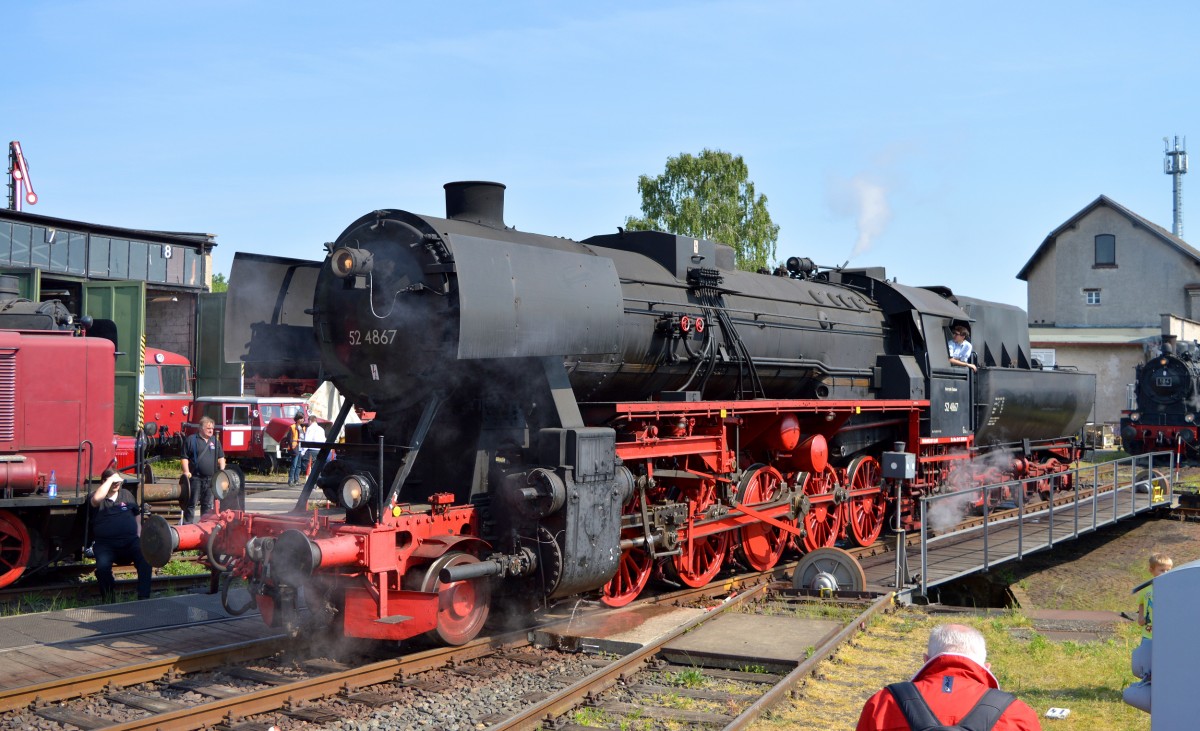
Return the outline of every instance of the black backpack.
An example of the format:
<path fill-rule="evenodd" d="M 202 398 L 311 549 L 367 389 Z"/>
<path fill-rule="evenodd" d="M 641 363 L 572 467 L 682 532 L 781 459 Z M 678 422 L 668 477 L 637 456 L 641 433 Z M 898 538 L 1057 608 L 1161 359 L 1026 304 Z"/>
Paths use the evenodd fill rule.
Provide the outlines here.
<path fill-rule="evenodd" d="M 940 722 L 912 682 L 907 681 L 887 686 L 887 690 L 893 695 L 912 731 L 990 731 L 1010 704 L 1015 700 L 1015 696 L 1009 693 L 989 688 L 971 710 L 957 725 L 949 726 Z"/>

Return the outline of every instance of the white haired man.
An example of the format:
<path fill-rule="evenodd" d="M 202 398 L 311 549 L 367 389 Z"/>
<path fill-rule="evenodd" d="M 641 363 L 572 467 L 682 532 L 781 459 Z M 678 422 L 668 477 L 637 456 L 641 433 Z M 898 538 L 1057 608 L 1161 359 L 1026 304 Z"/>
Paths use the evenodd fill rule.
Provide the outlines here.
<path fill-rule="evenodd" d="M 924 664 L 911 681 L 890 685 L 872 696 L 863 707 L 856 731 L 905 731 L 956 725 L 974 731 L 1041 731 L 1038 716 L 1030 707 L 1010 694 L 1001 692 L 986 660 L 986 644 L 981 632 L 964 625 L 949 624 L 938 626 L 931 632 Z"/>
<path fill-rule="evenodd" d="M 184 439 L 181 460 L 181 472 L 189 480 L 190 499 L 188 504 L 183 507 L 183 523 L 193 523 L 199 516 L 195 514 L 198 505 L 200 516 L 213 511 L 214 505 L 214 497 L 211 491 L 211 482 L 214 475 L 227 466 L 220 439 L 215 436 L 215 422 L 211 417 L 205 416 L 199 420 L 199 431 Z"/>

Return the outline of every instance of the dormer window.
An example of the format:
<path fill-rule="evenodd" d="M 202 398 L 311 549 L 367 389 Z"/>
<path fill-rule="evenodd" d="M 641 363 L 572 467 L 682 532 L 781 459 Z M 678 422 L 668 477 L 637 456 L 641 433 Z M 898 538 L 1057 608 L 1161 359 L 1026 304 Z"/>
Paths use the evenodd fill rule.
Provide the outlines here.
<path fill-rule="evenodd" d="M 1109 234 L 1101 234 L 1095 236 L 1095 267 L 1117 267 L 1116 256 L 1115 235 Z"/>

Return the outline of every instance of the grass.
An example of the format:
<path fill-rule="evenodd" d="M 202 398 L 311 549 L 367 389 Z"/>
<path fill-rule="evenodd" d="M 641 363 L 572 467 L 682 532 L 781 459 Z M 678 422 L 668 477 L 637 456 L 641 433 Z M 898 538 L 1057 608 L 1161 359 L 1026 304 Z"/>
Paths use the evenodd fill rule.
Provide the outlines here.
<path fill-rule="evenodd" d="M 584 726 L 604 726 L 610 721 L 609 716 L 604 711 L 590 707 L 584 707 L 577 710 L 573 713 L 573 721 L 578 724 Z"/>
<path fill-rule="evenodd" d="M 179 558 L 172 558 L 169 562 L 156 571 L 157 573 L 170 576 L 184 576 L 208 574 L 209 572 L 193 560 L 182 560 Z"/>
<path fill-rule="evenodd" d="M 31 593 L 22 596 L 14 601 L 0 603 L 0 616 L 6 617 L 51 611 L 60 611 L 94 605 L 96 601 L 83 600 L 73 597 L 64 597 L 57 595 L 48 596 L 36 593 Z"/>
<path fill-rule="evenodd" d="M 742 613 L 761 614 L 771 616 L 793 616 L 798 618 L 817 619 L 827 619 L 843 622 L 849 622 L 861 613 L 863 607 L 829 601 L 795 602 L 767 601 L 756 605 L 742 608 Z"/>
<path fill-rule="evenodd" d="M 182 473 L 182 467 L 179 459 L 157 459 L 150 464 L 156 482 L 176 482 Z M 248 479 L 252 479 L 257 482 L 277 482 L 286 483 L 290 461 L 284 460 L 275 472 L 270 474 L 257 470 L 244 470 Z"/>
<path fill-rule="evenodd" d="M 1150 728 L 1149 716 L 1122 703 L 1121 690 L 1133 680 L 1129 668 L 1130 653 L 1139 640 L 1138 628 L 1131 624 L 1120 625 L 1116 634 L 1108 640 L 1087 643 L 1053 642 L 1033 630 L 1027 617 L 1017 610 L 1002 615 L 957 617 L 953 620 L 976 627 L 988 638 L 989 660 L 1002 688 L 1014 693 L 1042 716 L 1052 706 L 1072 709 L 1069 718 L 1054 722 L 1054 729 L 1085 729 L 1097 731 L 1142 731 Z M 819 679 L 806 684 L 799 700 L 779 707 L 751 728 L 758 730 L 853 728 L 865 701 L 886 684 L 910 677 L 920 668 L 929 631 L 946 618 L 929 616 L 916 609 L 905 609 L 873 619 L 870 631 L 839 652 L 836 663 L 823 663 Z"/>
<path fill-rule="evenodd" d="M 1134 680 L 1130 670 L 1130 654 L 1140 640 L 1140 629 L 1132 623 L 1118 625 L 1116 633 L 1107 640 L 1083 643 L 1050 641 L 1042 635 L 1027 629 L 1023 632 L 1011 631 L 1028 625 L 1023 616 L 1015 612 L 1010 618 L 994 619 L 979 627 L 988 639 L 991 662 L 1002 687 L 1016 694 L 1042 715 L 1051 707 L 1071 708 L 1071 714 L 1067 719 L 1055 722 L 1055 728 L 1123 731 L 1149 728 L 1149 716 L 1121 702 L 1121 691 Z"/>
<path fill-rule="evenodd" d="M 0 616 L 14 616 L 41 612 L 60 611 L 98 605 L 102 603 L 99 596 L 84 597 L 32 592 L 13 600 L 0 603 Z M 186 551 L 178 554 L 167 565 L 155 570 L 155 575 L 187 576 L 194 575 L 204 576 L 209 572 L 195 562 L 199 555 L 199 551 Z M 117 587 L 117 601 L 133 601 L 136 597 L 136 591 L 133 587 L 125 588 Z M 174 589 L 154 589 L 154 596 L 159 597 L 171 596 L 181 593 Z M 95 582 L 95 573 L 83 573 L 78 576 L 77 581 L 86 584 Z M 83 564 L 94 564 L 94 559 L 84 558 Z"/>
<path fill-rule="evenodd" d="M 670 679 L 671 684 L 687 688 L 695 688 L 700 686 L 704 683 L 705 677 L 702 670 L 698 668 L 691 668 L 671 674 Z"/>

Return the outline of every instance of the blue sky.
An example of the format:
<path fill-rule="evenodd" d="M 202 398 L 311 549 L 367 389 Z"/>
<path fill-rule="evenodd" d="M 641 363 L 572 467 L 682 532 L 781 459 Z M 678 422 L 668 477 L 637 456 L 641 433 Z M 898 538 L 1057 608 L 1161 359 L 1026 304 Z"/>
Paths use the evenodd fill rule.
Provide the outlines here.
<path fill-rule="evenodd" d="M 0 99 L 0 136 L 22 142 L 40 202 L 28 212 L 122 226 L 218 234 L 215 270 L 227 273 L 234 250 L 314 259 L 354 218 L 380 207 L 443 215 L 443 182 L 479 178 L 507 184 L 506 222 L 522 230 L 579 239 L 612 231 L 640 209 L 637 176 L 660 173 L 668 156 L 714 148 L 742 155 L 780 230 L 778 257 L 807 256 L 824 265 L 882 266 L 906 285 L 946 284 L 960 293 L 1026 306 L 1025 284 L 1014 277 L 1047 234 L 1102 193 L 1168 229 L 1172 214 L 1171 180 L 1162 171 L 1163 137 L 1192 133 L 1200 155 L 1200 54 L 1194 41 L 1200 5 L 1184 2 L 672 2 L 261 2 L 140 0 L 77 2 L 43 0 L 4 3 L 5 70 Z M 1185 208 L 1200 241 L 1200 180 L 1184 177 Z"/>

